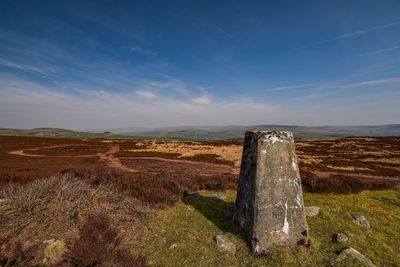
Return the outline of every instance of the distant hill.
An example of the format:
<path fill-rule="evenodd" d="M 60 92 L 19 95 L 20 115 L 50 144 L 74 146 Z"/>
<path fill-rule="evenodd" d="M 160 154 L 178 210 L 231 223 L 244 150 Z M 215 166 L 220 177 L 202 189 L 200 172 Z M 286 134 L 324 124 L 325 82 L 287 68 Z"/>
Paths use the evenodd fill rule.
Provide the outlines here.
<path fill-rule="evenodd" d="M 88 132 L 80 131 L 75 131 L 66 129 L 52 128 L 44 128 L 24 129 L 20 129 L 0 128 L 0 135 L 10 135 L 33 136 L 57 137 L 74 138 L 127 138 L 127 136 L 120 136 L 113 134 L 109 132 L 101 133 Z"/>
<path fill-rule="evenodd" d="M 206 140 L 236 138 L 242 138 L 246 130 L 281 130 L 292 131 L 296 138 L 331 138 L 340 137 L 363 136 L 400 136 L 400 124 L 393 124 L 391 125 L 367 126 L 319 126 L 315 127 L 299 126 L 277 125 L 234 126 L 204 126 L 161 128 L 152 129 L 128 128 L 113 129 L 109 130 L 112 133 L 120 135 L 135 136 L 159 138 L 178 139 L 204 139 Z"/>
<path fill-rule="evenodd" d="M 125 128 L 91 131 L 75 131 L 66 129 L 50 128 L 16 129 L 0 128 L 0 135 L 46 136 L 51 137 L 82 138 L 149 138 L 172 139 L 199 140 L 211 140 L 224 139 L 243 138 L 244 134 L 246 130 L 281 130 L 292 131 L 296 138 L 332 138 L 358 136 L 400 136 L 400 124 L 393 124 L 391 125 L 369 126 L 319 126 L 315 127 L 299 126 L 277 125 L 234 126 L 195 126 L 163 128 Z"/>

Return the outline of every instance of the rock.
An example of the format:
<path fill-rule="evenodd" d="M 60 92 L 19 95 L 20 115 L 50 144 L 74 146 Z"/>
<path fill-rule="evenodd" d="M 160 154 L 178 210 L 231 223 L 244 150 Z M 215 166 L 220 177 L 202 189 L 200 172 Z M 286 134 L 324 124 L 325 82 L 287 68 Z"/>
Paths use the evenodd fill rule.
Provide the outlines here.
<path fill-rule="evenodd" d="M 43 261 L 47 264 L 53 264 L 60 260 L 63 255 L 67 250 L 67 248 L 64 242 L 65 241 L 57 240 L 47 246 L 44 250 L 44 255 L 45 257 Z"/>
<path fill-rule="evenodd" d="M 218 199 L 222 200 L 225 199 L 225 196 L 217 194 L 213 194 L 208 196 L 209 198 Z"/>
<path fill-rule="evenodd" d="M 245 232 L 252 252 L 256 254 L 267 254 L 276 247 L 286 247 L 293 248 L 301 244 L 308 244 L 308 228 L 305 217 L 300 175 L 295 153 L 293 133 L 284 131 L 247 131 L 245 138 L 234 216 L 234 220 Z"/>
<path fill-rule="evenodd" d="M 213 238 L 216 244 L 217 249 L 221 252 L 225 252 L 234 253 L 236 252 L 236 248 L 235 244 L 231 241 L 230 237 L 226 234 L 220 234 L 222 235 L 217 235 Z"/>
<path fill-rule="evenodd" d="M 344 261 L 346 259 L 350 257 L 351 258 L 358 261 L 364 265 L 370 267 L 377 267 L 374 263 L 359 252 L 353 248 L 349 247 L 350 248 L 343 249 L 338 256 L 336 260 L 338 262 Z"/>
<path fill-rule="evenodd" d="M 363 215 L 361 215 L 355 214 L 357 215 L 352 215 L 352 218 L 354 222 L 358 224 L 366 227 L 370 227 L 370 224 L 369 223 Z"/>
<path fill-rule="evenodd" d="M 320 210 L 320 207 L 316 206 L 311 206 L 309 207 L 305 207 L 305 213 L 307 217 L 313 217 L 318 215 Z"/>
<path fill-rule="evenodd" d="M 348 241 L 348 236 L 342 233 L 336 233 L 332 235 L 332 239 L 334 242 L 338 242 L 339 243 Z"/>
<path fill-rule="evenodd" d="M 173 244 L 168 248 L 171 250 L 172 250 L 178 247 L 179 246 L 175 243 Z"/>

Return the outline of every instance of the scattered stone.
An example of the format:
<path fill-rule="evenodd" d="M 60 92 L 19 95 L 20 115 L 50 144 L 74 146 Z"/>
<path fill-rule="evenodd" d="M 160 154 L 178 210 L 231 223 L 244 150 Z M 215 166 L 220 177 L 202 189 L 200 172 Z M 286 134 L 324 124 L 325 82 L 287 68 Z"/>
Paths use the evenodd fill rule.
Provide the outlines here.
<path fill-rule="evenodd" d="M 48 240 L 43 241 L 43 243 L 47 244 L 51 244 L 55 242 L 56 240 L 53 238 Z"/>
<path fill-rule="evenodd" d="M 320 207 L 316 206 L 311 206 L 309 207 L 305 207 L 305 213 L 307 217 L 313 217 L 318 215 L 320 211 Z"/>
<path fill-rule="evenodd" d="M 185 190 L 184 193 L 184 197 L 192 196 L 196 197 L 200 195 L 200 193 L 196 191 L 192 192 L 189 192 Z"/>
<path fill-rule="evenodd" d="M 349 247 L 350 248 L 343 249 L 338 256 L 336 260 L 338 262 L 344 261 L 345 260 L 349 257 L 353 259 L 358 261 L 368 267 L 377 267 L 372 261 L 367 258 L 362 254 L 353 248 Z"/>
<path fill-rule="evenodd" d="M 339 243 L 348 241 L 348 236 L 342 233 L 336 233 L 332 235 L 332 239 L 334 242 L 338 242 Z"/>
<path fill-rule="evenodd" d="M 213 238 L 216 243 L 216 245 L 217 249 L 221 252 L 225 252 L 234 253 L 236 252 L 236 248 L 235 244 L 231 241 L 229 236 L 226 234 L 220 234 L 222 235 L 217 235 Z"/>
<path fill-rule="evenodd" d="M 295 151 L 293 133 L 284 131 L 246 131 L 239 181 L 234 214 L 234 220 L 245 232 L 252 252 L 256 254 L 267 254 L 276 247 L 283 247 L 294 248 L 298 245 L 307 245 L 309 241 L 308 234 L 308 228 L 305 217 L 300 175 Z"/>
<path fill-rule="evenodd" d="M 225 199 L 225 196 L 217 194 L 213 194 L 208 196 L 209 198 L 218 199 L 222 200 Z"/>
<path fill-rule="evenodd" d="M 179 246 L 175 243 L 173 244 L 168 248 L 171 250 L 172 250 L 178 247 Z"/>
<path fill-rule="evenodd" d="M 60 260 L 63 255 L 67 250 L 67 248 L 63 240 L 57 240 L 47 246 L 44 250 L 44 260 L 43 260 L 45 264 L 53 264 Z"/>
<path fill-rule="evenodd" d="M 356 215 L 352 215 L 353 221 L 358 224 L 366 227 L 370 227 L 370 225 L 366 218 L 362 215 L 354 214 Z"/>

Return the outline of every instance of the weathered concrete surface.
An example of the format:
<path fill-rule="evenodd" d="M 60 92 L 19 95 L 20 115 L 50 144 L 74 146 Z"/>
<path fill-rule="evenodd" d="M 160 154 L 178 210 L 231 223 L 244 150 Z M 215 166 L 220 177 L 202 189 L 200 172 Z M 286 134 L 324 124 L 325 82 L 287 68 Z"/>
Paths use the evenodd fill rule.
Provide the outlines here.
<path fill-rule="evenodd" d="M 292 132 L 276 131 L 247 131 L 245 137 L 240 175 L 234 213 L 234 221 L 242 227 L 247 235 L 251 250 L 256 254 L 266 254 L 273 248 L 282 246 L 291 248 L 301 244 L 308 244 L 308 229 L 305 217 L 300 175 L 294 148 L 294 140 Z"/>

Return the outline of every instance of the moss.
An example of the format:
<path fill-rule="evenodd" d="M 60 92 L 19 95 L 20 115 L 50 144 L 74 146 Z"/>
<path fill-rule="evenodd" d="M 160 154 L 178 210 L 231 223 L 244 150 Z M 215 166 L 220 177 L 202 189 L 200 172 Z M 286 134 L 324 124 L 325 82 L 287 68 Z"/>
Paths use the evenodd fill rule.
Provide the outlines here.
<path fill-rule="evenodd" d="M 173 207 L 155 210 L 146 219 L 147 227 L 135 245 L 135 250 L 143 252 L 150 263 L 156 266 L 324 266 L 330 263 L 341 249 L 350 246 L 355 248 L 379 266 L 396 266 L 400 264 L 400 223 L 399 192 L 387 190 L 345 195 L 335 194 L 304 194 L 305 206 L 321 206 L 321 212 L 317 217 L 307 218 L 310 230 L 311 249 L 300 247 L 294 251 L 290 251 L 284 248 L 276 249 L 269 258 L 261 258 L 252 256 L 249 251 L 243 234 L 240 229 L 224 218 L 224 213 L 228 207 L 228 203 L 235 200 L 235 191 L 216 192 L 202 191 L 200 197 L 188 197 Z M 235 255 L 217 252 L 212 237 L 225 232 L 231 233 L 237 238 L 233 239 L 238 250 Z M 365 228 L 356 224 L 352 221 L 351 215 L 356 213 L 364 215 L 371 224 L 371 228 Z M 342 232 L 349 236 L 349 241 L 338 244 L 332 243 L 332 235 L 337 232 Z M 216 193 L 226 196 L 224 200 L 208 198 L 205 196 Z M 342 264 L 352 267 L 355 263 L 350 261 Z M 171 248 L 172 243 L 177 245 Z"/>

